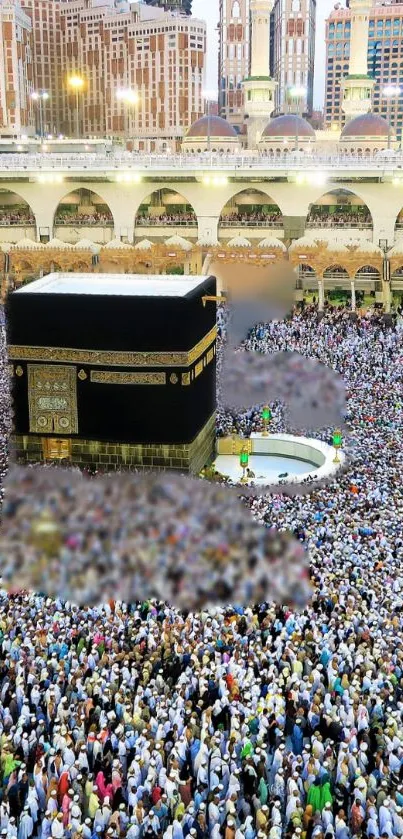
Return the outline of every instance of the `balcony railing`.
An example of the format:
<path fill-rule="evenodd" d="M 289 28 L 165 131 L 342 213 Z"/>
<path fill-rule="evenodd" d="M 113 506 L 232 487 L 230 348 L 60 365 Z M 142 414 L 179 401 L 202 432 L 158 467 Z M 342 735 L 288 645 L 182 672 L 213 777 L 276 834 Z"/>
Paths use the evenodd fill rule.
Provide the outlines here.
<path fill-rule="evenodd" d="M 372 229 L 373 227 L 372 222 L 362 222 L 358 220 L 350 220 L 334 222 L 332 221 L 322 221 L 319 219 L 314 220 L 310 219 L 306 224 L 306 229 L 344 229 L 348 228 L 361 229 Z"/>
<path fill-rule="evenodd" d="M 38 154 L 0 154 L 0 172 L 8 173 L 20 171 L 67 171 L 117 172 L 124 170 L 139 173 L 146 171 L 170 170 L 176 173 L 180 171 L 237 171 L 260 170 L 296 172 L 311 172 L 316 174 L 322 170 L 373 170 L 379 173 L 395 173 L 403 175 L 403 153 L 398 153 L 392 160 L 373 157 L 345 157 L 338 155 L 300 155 L 286 154 L 276 159 L 257 154 L 241 154 L 227 155 L 205 153 L 200 155 L 178 154 L 115 153 L 105 155 L 87 153 L 65 154 L 42 153 Z"/>
<path fill-rule="evenodd" d="M 89 218 L 85 219 L 71 219 L 67 218 L 60 219 L 62 218 L 56 218 L 54 224 L 55 226 L 86 227 L 113 227 L 114 223 L 112 218 L 105 219 L 95 219 L 93 220 Z"/>
<path fill-rule="evenodd" d="M 22 219 L 11 219 L 4 216 L 0 218 L 0 227 L 18 226 L 21 227 L 30 227 L 35 226 L 35 219 L 26 218 Z"/>
<path fill-rule="evenodd" d="M 191 220 L 173 219 L 169 218 L 165 219 L 161 218 L 156 219 L 152 217 L 145 217 L 144 216 L 136 218 L 136 226 L 151 227 L 160 227 L 162 228 L 167 226 L 176 227 L 197 227 L 197 218 Z"/>
<path fill-rule="evenodd" d="M 256 220 L 249 219 L 244 217 L 245 218 L 231 219 L 220 219 L 219 226 L 221 228 L 229 227 L 234 228 L 240 227 L 247 228 L 262 228 L 283 229 L 283 222 L 282 218 L 276 221 Z"/>

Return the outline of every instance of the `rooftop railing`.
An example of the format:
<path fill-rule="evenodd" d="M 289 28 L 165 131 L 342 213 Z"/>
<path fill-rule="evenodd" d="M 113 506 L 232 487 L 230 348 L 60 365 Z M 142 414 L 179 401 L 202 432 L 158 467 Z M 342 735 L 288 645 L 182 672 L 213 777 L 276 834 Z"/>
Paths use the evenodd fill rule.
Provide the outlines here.
<path fill-rule="evenodd" d="M 373 156 L 350 156 L 314 154 L 297 156 L 292 154 L 286 154 L 273 158 L 257 154 L 230 155 L 212 154 L 191 155 L 187 154 L 163 154 L 119 153 L 104 155 L 87 153 L 65 154 L 44 153 L 32 154 L 0 154 L 0 172 L 35 171 L 41 172 L 58 171 L 120 172 L 124 171 L 140 173 L 144 171 L 172 170 L 176 173 L 199 171 L 224 173 L 234 171 L 263 170 L 280 171 L 285 169 L 291 172 L 314 172 L 320 178 L 320 169 L 366 170 L 371 169 L 390 173 L 403 168 L 403 153 L 398 152 L 392 159 Z"/>

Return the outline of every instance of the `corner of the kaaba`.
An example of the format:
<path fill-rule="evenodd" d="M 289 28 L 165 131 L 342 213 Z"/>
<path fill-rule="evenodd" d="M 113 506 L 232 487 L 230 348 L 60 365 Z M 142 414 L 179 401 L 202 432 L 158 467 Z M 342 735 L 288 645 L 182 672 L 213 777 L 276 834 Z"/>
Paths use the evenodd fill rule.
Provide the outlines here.
<path fill-rule="evenodd" d="M 213 455 L 215 441 L 216 379 L 216 304 L 203 305 L 202 296 L 216 294 L 215 277 L 200 277 L 200 282 L 184 296 L 127 296 L 123 294 L 82 294 L 11 293 L 7 306 L 7 334 L 13 413 L 13 430 L 9 455 L 20 462 L 61 461 L 93 470 L 140 469 L 171 469 L 197 473 Z"/>

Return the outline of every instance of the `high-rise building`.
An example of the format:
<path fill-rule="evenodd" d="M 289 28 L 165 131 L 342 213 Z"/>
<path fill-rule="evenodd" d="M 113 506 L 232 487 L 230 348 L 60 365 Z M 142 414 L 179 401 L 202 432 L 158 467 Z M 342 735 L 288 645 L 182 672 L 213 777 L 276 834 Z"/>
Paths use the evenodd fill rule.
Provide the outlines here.
<path fill-rule="evenodd" d="M 33 101 L 31 97 L 33 90 L 33 59 L 32 28 L 30 19 L 15 0 L 3 0 L 0 5 L 0 20 L 1 32 L 0 55 L 0 133 L 2 137 L 34 133 L 34 120 Z"/>
<path fill-rule="evenodd" d="M 41 108 L 42 125 L 44 134 L 54 134 L 58 132 L 62 95 L 62 85 L 63 77 L 60 47 L 60 3 L 53 0 L 21 0 L 21 6 L 29 17 L 32 25 L 33 82 L 35 93 L 40 95 L 41 99 L 34 100 L 35 119 L 36 129 L 39 129 L 39 111 Z"/>
<path fill-rule="evenodd" d="M 311 114 L 313 109 L 314 66 L 315 52 L 316 22 L 316 0 L 275 0 L 273 13 L 274 19 L 273 48 L 273 77 L 277 83 L 276 98 L 276 112 L 283 113 L 288 111 L 294 107 L 290 102 L 289 92 L 293 87 L 306 88 L 306 95 L 299 103 L 300 112 Z"/>
<path fill-rule="evenodd" d="M 151 151 L 178 147 L 187 128 L 204 113 L 203 89 L 206 42 L 205 22 L 140 2 L 128 3 L 124 0 L 21 0 L 24 10 L 18 4 L 20 0 L 10 0 L 0 5 L 3 38 L 0 56 L 0 72 L 3 76 L 0 93 L 1 120 L 4 133 L 34 133 L 35 129 L 42 134 L 62 134 L 72 136 L 133 138 L 134 148 Z"/>
<path fill-rule="evenodd" d="M 219 31 L 219 111 L 221 116 L 234 126 L 242 126 L 244 115 L 244 94 L 242 86 L 243 80 L 249 76 L 250 62 L 250 0 L 220 0 L 219 13 L 220 17 Z"/>
<path fill-rule="evenodd" d="M 375 81 L 372 93 L 372 111 L 380 114 L 389 120 L 399 139 L 402 135 L 403 119 L 403 112 L 402 108 L 403 96 L 388 98 L 382 93 L 387 85 L 403 86 L 403 3 L 389 3 L 375 3 L 369 13 L 367 61 L 367 72 Z M 343 110 L 343 87 L 342 80 L 349 74 L 351 25 L 351 9 L 334 9 L 326 22 L 326 78 L 324 110 L 326 127 L 342 127 L 349 117 Z"/>
<path fill-rule="evenodd" d="M 135 143 L 140 149 L 152 151 L 169 147 L 178 147 L 187 128 L 204 113 L 203 91 L 206 33 L 205 23 L 190 17 L 174 15 L 141 3 L 131 4 L 129 10 L 117 10 L 114 6 L 96 5 L 96 0 L 71 0 L 60 4 L 60 35 L 65 94 L 62 101 L 61 128 L 63 133 L 74 134 L 78 130 L 86 136 L 124 136 L 136 138 Z M 73 76 L 83 80 L 82 90 L 69 89 L 69 79 Z M 125 90 L 136 94 L 137 102 L 125 96 Z"/>

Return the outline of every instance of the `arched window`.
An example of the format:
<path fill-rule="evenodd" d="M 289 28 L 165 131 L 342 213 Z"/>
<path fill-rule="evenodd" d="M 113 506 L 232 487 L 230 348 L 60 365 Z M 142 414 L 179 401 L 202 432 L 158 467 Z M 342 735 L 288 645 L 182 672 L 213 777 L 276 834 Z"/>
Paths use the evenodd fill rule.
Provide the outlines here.
<path fill-rule="evenodd" d="M 240 18 L 241 16 L 240 4 L 239 4 L 238 0 L 235 0 L 234 4 L 233 2 L 231 17 L 234 19 Z"/>

